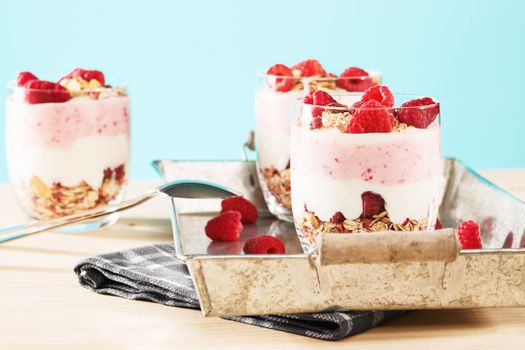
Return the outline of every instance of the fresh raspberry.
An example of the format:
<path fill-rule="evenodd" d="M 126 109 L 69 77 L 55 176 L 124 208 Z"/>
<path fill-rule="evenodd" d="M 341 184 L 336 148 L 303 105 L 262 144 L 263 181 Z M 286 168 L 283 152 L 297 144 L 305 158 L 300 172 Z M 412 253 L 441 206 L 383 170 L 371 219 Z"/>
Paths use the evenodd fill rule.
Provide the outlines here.
<path fill-rule="evenodd" d="M 351 105 L 350 112 L 352 115 L 356 113 L 357 111 L 364 103 L 363 101 L 359 101 L 355 102 L 352 106 Z"/>
<path fill-rule="evenodd" d="M 336 81 L 336 85 L 350 92 L 361 92 L 366 90 L 370 87 L 376 85 L 372 78 L 370 78 L 368 72 L 362 69 L 355 67 L 349 67 L 342 72 L 340 76 Z"/>
<path fill-rule="evenodd" d="M 26 71 L 24 71 L 17 74 L 17 85 L 18 87 L 22 87 L 28 82 L 32 80 L 38 80 L 38 79 L 35 75 L 30 72 Z"/>
<path fill-rule="evenodd" d="M 342 213 L 338 211 L 331 217 L 330 222 L 336 224 L 338 224 L 343 223 L 346 218 L 345 217 Z"/>
<path fill-rule="evenodd" d="M 338 102 L 328 93 L 322 90 L 317 90 L 312 93 L 313 104 L 315 105 L 322 106 L 327 106 L 334 103 Z"/>
<path fill-rule="evenodd" d="M 391 113 L 378 102 L 374 100 L 371 100 L 361 105 L 359 109 L 354 110 L 354 114 L 348 126 L 347 132 L 351 133 L 384 133 L 391 132 L 395 124 L 395 120 Z"/>
<path fill-rule="evenodd" d="M 363 206 L 362 218 L 371 218 L 375 215 L 377 215 L 385 211 L 385 202 L 381 195 L 370 191 L 361 193 L 362 201 L 362 208 Z"/>
<path fill-rule="evenodd" d="M 331 105 L 332 106 L 339 105 L 335 99 L 328 93 L 324 91 L 320 90 L 317 90 L 312 93 L 312 104 L 318 106 L 327 106 Z M 321 117 L 323 112 L 326 109 L 317 107 L 313 107 L 312 110 L 312 115 L 314 118 L 317 117 Z"/>
<path fill-rule="evenodd" d="M 286 66 L 282 64 L 276 64 L 269 68 L 266 74 L 271 77 L 267 78 L 268 84 L 276 91 L 281 92 L 285 92 L 289 91 L 293 87 L 294 81 L 292 71 Z M 285 78 L 277 78 L 281 76 Z"/>
<path fill-rule="evenodd" d="M 241 213 L 234 211 L 227 211 L 223 213 L 208 221 L 205 227 L 205 232 L 208 237 L 214 241 L 234 241 L 238 240 L 240 233 L 243 228 L 241 221 Z"/>
<path fill-rule="evenodd" d="M 394 103 L 394 98 L 392 93 L 387 86 L 383 85 L 377 85 L 369 88 L 365 91 L 361 99 L 362 102 L 367 102 L 373 100 L 378 102 L 385 107 L 393 107 Z"/>
<path fill-rule="evenodd" d="M 285 254 L 285 247 L 282 241 L 275 237 L 267 235 L 263 235 L 248 240 L 245 244 L 243 249 L 244 253 L 249 254 Z"/>
<path fill-rule="evenodd" d="M 322 119 L 321 117 L 313 117 L 310 123 L 310 128 L 311 130 L 318 129 L 322 128 L 323 124 Z"/>
<path fill-rule="evenodd" d="M 77 77 L 79 77 L 88 82 L 93 79 L 97 80 L 103 87 L 105 84 L 105 79 L 104 75 L 101 71 L 95 70 L 86 70 L 81 68 L 77 68 L 64 77 L 59 80 L 65 79 L 69 79 Z"/>
<path fill-rule="evenodd" d="M 314 91 L 310 91 L 303 99 L 303 103 L 306 104 L 308 104 L 312 105 L 313 103 L 313 95 Z"/>
<path fill-rule="evenodd" d="M 25 91 L 25 95 L 26 101 L 30 104 L 46 103 L 57 102 L 65 102 L 71 99 L 71 95 L 67 89 L 59 84 L 47 81 L 37 80 L 30 80 L 24 85 Z"/>
<path fill-rule="evenodd" d="M 480 236 L 480 232 L 478 224 L 474 221 L 470 220 L 469 221 L 465 221 L 458 225 L 457 230 L 458 237 L 463 249 L 482 249 L 482 244 Z"/>
<path fill-rule="evenodd" d="M 439 113 L 439 104 L 428 97 L 423 97 L 425 98 L 416 99 L 403 103 L 398 110 L 397 115 L 400 122 L 405 123 L 410 126 L 413 126 L 417 128 L 424 129 L 433 123 Z"/>
<path fill-rule="evenodd" d="M 239 197 L 234 197 L 223 199 L 221 203 L 221 213 L 228 211 L 238 211 L 241 215 L 241 222 L 245 224 L 251 224 L 255 223 L 258 217 L 258 211 L 254 204 L 253 204 L 242 196 L 237 196 Z"/>
<path fill-rule="evenodd" d="M 435 226 L 435 230 L 441 230 L 443 227 L 439 219 L 437 219 L 436 222 Z"/>
<path fill-rule="evenodd" d="M 292 72 L 296 70 L 300 72 L 300 77 L 306 77 L 317 76 L 324 77 L 326 76 L 326 72 L 322 66 L 320 62 L 314 59 L 309 59 L 300 62 L 290 68 Z"/>

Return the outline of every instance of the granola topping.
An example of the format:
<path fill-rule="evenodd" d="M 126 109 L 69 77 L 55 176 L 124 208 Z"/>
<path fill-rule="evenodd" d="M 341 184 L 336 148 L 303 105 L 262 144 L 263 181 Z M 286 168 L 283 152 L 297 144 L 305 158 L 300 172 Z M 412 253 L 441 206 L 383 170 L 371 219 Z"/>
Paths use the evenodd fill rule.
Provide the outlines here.
<path fill-rule="evenodd" d="M 68 78 L 64 78 L 60 80 L 59 84 L 63 86 L 70 92 L 71 96 L 76 97 L 83 96 L 87 96 L 93 99 L 101 99 L 113 97 L 124 96 L 126 95 L 126 90 L 122 87 L 118 87 L 114 88 L 110 86 L 102 86 L 100 82 L 96 79 L 92 79 L 89 81 L 85 80 L 79 76 Z"/>
<path fill-rule="evenodd" d="M 321 119 L 322 123 L 320 127 L 312 128 L 310 129 L 335 129 L 343 133 L 348 133 L 348 126 L 353 116 L 349 111 L 331 110 L 327 109 L 322 112 Z M 409 127 L 407 124 L 399 122 L 396 118 L 392 132 L 401 132 L 405 130 Z"/>

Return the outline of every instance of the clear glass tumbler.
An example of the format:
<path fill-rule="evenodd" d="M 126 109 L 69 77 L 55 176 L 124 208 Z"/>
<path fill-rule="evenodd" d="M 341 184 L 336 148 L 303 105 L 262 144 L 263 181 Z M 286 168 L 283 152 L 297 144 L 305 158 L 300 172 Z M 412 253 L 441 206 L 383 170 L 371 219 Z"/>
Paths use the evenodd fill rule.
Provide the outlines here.
<path fill-rule="evenodd" d="M 368 71 L 366 76 L 339 77 L 335 76 L 323 77 L 306 77 L 301 78 L 266 75 L 262 76 L 260 86 L 255 93 L 256 123 L 255 142 L 257 153 L 257 163 L 258 175 L 265 199 L 271 213 L 283 220 L 293 222 L 290 192 L 290 142 L 291 132 L 290 117 L 293 112 L 294 101 L 314 90 L 319 89 L 335 93 L 342 93 L 350 91 L 363 91 L 370 87 L 381 83 L 381 73 L 373 71 Z M 292 87 L 286 91 L 278 91 L 277 85 L 284 85 Z"/>
<path fill-rule="evenodd" d="M 62 102 L 49 102 L 47 97 L 57 93 L 55 89 L 19 87 L 13 82 L 8 84 L 8 94 L 6 104 L 6 144 L 9 175 L 17 196 L 25 209 L 35 218 L 46 220 L 60 217 L 108 204 L 122 201 L 129 171 L 130 145 L 130 101 L 126 87 L 97 86 L 76 91 L 67 90 L 59 92 L 67 95 Z M 117 220 L 118 215 L 111 215 L 76 226 L 66 231 L 88 231 L 112 224 Z M 72 85 L 79 81 L 71 81 Z"/>
<path fill-rule="evenodd" d="M 394 94 L 393 96 L 399 107 L 383 107 L 380 103 L 361 104 L 362 94 L 343 94 L 334 97 L 338 104 L 323 106 L 307 104 L 301 99 L 297 100 L 292 126 L 291 170 L 292 206 L 296 229 L 304 251 L 313 249 L 318 233 L 335 233 L 348 234 L 359 232 L 432 230 L 435 225 L 444 185 L 443 166 L 441 155 L 439 104 L 432 99 L 409 95 Z"/>

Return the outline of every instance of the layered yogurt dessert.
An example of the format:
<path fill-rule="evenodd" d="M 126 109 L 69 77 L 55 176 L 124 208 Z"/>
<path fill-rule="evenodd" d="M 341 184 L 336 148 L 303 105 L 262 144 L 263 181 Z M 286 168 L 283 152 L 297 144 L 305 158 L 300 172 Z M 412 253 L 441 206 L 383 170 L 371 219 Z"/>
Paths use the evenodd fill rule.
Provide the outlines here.
<path fill-rule="evenodd" d="M 381 82 L 381 77 L 379 73 L 354 67 L 347 68 L 339 75 L 328 73 L 318 61 L 313 59 L 308 59 L 290 67 L 281 64 L 277 64 L 269 68 L 264 77 L 262 86 L 257 90 L 255 98 L 256 114 L 256 145 L 258 157 L 257 161 L 259 177 L 266 201 L 272 213 L 283 220 L 292 221 L 291 210 L 290 185 L 290 145 L 291 123 L 293 104 L 296 99 L 318 89 L 334 93 L 361 92 Z"/>
<path fill-rule="evenodd" d="M 6 130 L 8 169 L 18 197 L 31 214 L 40 219 L 49 219 L 71 214 L 121 200 L 128 173 L 130 120 L 129 115 L 130 100 L 124 87 L 107 86 L 103 72 L 92 70 L 76 69 L 55 83 L 41 80 L 29 72 L 20 72 L 15 83 L 11 84 L 6 106 Z"/>
<path fill-rule="evenodd" d="M 310 249 L 319 233 L 351 233 L 360 232 L 434 230 L 444 184 L 441 153 L 439 117 L 439 103 L 428 97 L 422 97 L 396 95 L 396 100 L 401 99 L 406 101 L 394 108 L 394 96 L 386 86 L 376 86 L 368 89 L 364 94 L 350 94 L 334 97 L 324 91 L 315 91 L 306 96 L 298 109 L 298 118 L 293 124 L 291 158 L 292 205 L 296 227 L 304 249 Z"/>

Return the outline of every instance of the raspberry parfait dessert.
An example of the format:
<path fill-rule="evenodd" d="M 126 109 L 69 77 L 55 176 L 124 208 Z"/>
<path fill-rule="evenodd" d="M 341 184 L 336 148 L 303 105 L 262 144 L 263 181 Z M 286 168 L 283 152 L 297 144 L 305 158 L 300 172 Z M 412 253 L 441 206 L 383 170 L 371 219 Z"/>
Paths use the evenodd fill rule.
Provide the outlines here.
<path fill-rule="evenodd" d="M 107 84 L 103 73 L 95 70 L 76 69 L 56 82 L 41 80 L 29 72 L 19 72 L 16 82 L 8 83 L 9 91 L 6 103 L 6 134 L 8 170 L 17 196 L 22 204 L 33 217 L 44 220 L 53 219 L 121 201 L 128 176 L 130 123 L 129 113 L 130 101 L 125 86 L 114 87 Z M 112 215 L 74 227 L 69 231 L 86 231 L 106 226 L 116 221 L 118 216 Z"/>
<path fill-rule="evenodd" d="M 307 251 L 313 249 L 317 236 L 321 233 L 335 233 L 348 234 L 362 232 L 433 230 L 436 224 L 438 210 L 445 182 L 441 154 L 440 127 L 439 122 L 440 104 L 431 98 L 408 95 L 393 95 L 386 86 L 379 85 L 369 88 L 365 93 L 334 96 L 320 90 L 310 93 L 297 103 L 297 112 L 292 128 L 291 170 L 292 202 L 295 224 L 303 249 Z"/>
<path fill-rule="evenodd" d="M 257 151 L 257 163 L 258 175 L 265 199 L 270 211 L 280 219 L 292 222 L 290 188 L 290 145 L 291 129 L 290 120 L 293 110 L 293 106 L 296 99 L 318 89 L 334 93 L 363 92 L 368 88 L 381 83 L 381 75 L 377 72 L 354 67 L 347 68 L 339 75 L 328 73 L 318 61 L 313 59 L 308 59 L 290 67 L 282 64 L 277 64 L 269 68 L 263 78 L 262 83 L 255 96 L 256 122 L 255 142 Z"/>

